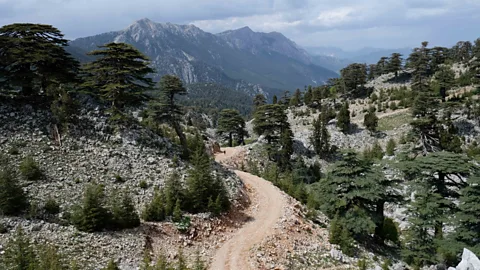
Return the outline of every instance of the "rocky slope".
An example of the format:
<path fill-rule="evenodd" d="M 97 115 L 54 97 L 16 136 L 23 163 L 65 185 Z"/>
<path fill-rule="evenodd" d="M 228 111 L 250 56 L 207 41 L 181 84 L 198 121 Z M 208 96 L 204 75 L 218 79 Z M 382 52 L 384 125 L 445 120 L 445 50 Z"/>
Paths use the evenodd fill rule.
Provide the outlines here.
<path fill-rule="evenodd" d="M 256 33 L 246 28 L 227 32 L 216 35 L 203 31 L 193 25 L 177 25 L 169 23 L 156 23 L 146 19 L 142 19 L 131 25 L 126 29 L 78 39 L 71 42 L 71 46 L 86 51 L 97 50 L 97 46 L 110 42 L 125 42 L 133 45 L 150 58 L 157 73 L 153 78 L 157 79 L 164 74 L 177 74 L 186 84 L 202 82 L 218 83 L 233 89 L 243 90 L 253 94 L 260 92 L 272 93 L 276 89 L 294 89 L 309 84 L 321 84 L 331 77 L 337 77 L 336 73 L 325 68 L 315 65 L 305 51 L 279 33 Z"/>
<path fill-rule="evenodd" d="M 156 135 L 138 125 L 134 125 L 128 128 L 115 128 L 106 122 L 106 117 L 96 110 L 81 114 L 78 124 L 69 127 L 68 135 L 62 136 L 60 140 L 52 134 L 49 114 L 42 110 L 37 110 L 27 106 L 0 106 L 0 154 L 8 158 L 12 168 L 17 172 L 20 163 L 26 155 L 33 157 L 42 171 L 44 178 L 36 181 L 20 180 L 33 205 L 43 206 L 48 198 L 52 198 L 60 204 L 60 214 L 50 222 L 36 218 L 18 217 L 0 217 L 0 223 L 6 226 L 8 232 L 0 235 L 0 247 L 4 245 L 18 226 L 22 226 L 27 234 L 36 241 L 53 243 L 59 247 L 61 251 L 87 269 L 95 269 L 106 264 L 110 258 L 120 262 L 122 269 L 137 269 L 142 259 L 143 253 L 148 244 L 151 230 L 147 223 L 138 228 L 119 232 L 86 233 L 80 232 L 72 226 L 67 226 L 64 220 L 74 205 L 80 202 L 86 186 L 91 182 L 105 185 L 107 197 L 116 191 L 125 190 L 132 196 L 137 211 L 141 212 L 145 203 L 151 200 L 155 188 L 163 186 L 165 181 L 173 171 L 179 172 L 184 179 L 187 175 L 188 164 L 173 158 L 180 152 L 166 139 Z M 214 173 L 224 181 L 234 202 L 242 187 L 240 180 L 232 173 L 217 164 Z M 177 250 L 182 243 L 172 242 L 168 249 Z M 144 180 L 146 187 L 141 185 Z M 206 221 L 212 221 L 206 216 Z"/>

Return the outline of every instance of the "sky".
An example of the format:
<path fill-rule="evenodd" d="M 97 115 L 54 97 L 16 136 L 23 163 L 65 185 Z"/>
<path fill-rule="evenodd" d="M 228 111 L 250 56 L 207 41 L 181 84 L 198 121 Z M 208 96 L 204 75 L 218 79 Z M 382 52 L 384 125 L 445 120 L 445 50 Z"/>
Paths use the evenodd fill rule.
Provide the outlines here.
<path fill-rule="evenodd" d="M 168 22 L 180 24 L 193 24 L 208 32 L 216 33 L 248 26 L 254 31 L 267 32 L 275 31 L 280 32 L 300 45 L 306 47 L 337 47 L 347 50 L 355 50 L 365 47 L 388 48 L 400 48 L 417 46 L 423 41 L 429 41 L 431 45 L 450 46 L 461 40 L 473 40 L 480 37 L 480 0 L 234 0 L 66 0 L 0 0 L 0 25 L 4 25 L 19 22 L 46 23 L 57 27 L 70 39 L 124 29 L 138 19 L 148 18 L 156 22 Z"/>

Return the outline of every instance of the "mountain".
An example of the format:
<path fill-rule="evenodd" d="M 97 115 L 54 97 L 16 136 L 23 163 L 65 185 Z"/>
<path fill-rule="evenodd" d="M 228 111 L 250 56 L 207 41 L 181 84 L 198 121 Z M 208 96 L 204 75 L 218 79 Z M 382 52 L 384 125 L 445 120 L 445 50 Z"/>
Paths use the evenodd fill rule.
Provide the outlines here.
<path fill-rule="evenodd" d="M 380 58 L 384 56 L 389 56 L 393 53 L 401 53 L 406 58 L 411 52 L 413 48 L 402 48 L 390 49 L 378 48 L 366 47 L 358 50 L 352 51 L 346 51 L 340 48 L 334 47 L 307 47 L 306 50 L 315 57 L 328 57 L 335 59 L 329 61 L 333 61 L 333 65 L 329 65 L 328 58 L 325 63 L 321 62 L 315 62 L 318 64 L 330 69 L 335 70 L 336 65 L 334 64 L 337 62 L 341 68 L 342 68 L 349 64 L 354 62 L 361 63 L 373 64 L 377 63 Z"/>
<path fill-rule="evenodd" d="M 217 83 L 233 89 L 245 91 L 251 95 L 258 93 L 275 93 L 280 90 L 293 89 L 309 84 L 317 85 L 322 84 L 329 78 L 339 76 L 334 72 L 314 64 L 307 52 L 279 33 L 256 33 L 247 28 L 229 31 L 215 35 L 204 31 L 193 25 L 179 25 L 168 23 L 156 23 L 148 19 L 142 19 L 134 23 L 124 30 L 111 32 L 89 37 L 76 39 L 69 44 L 85 51 L 97 50 L 97 46 L 110 42 L 123 42 L 131 44 L 149 57 L 158 74 L 153 77 L 157 80 L 164 74 L 177 74 L 186 84 L 203 83 Z"/>
<path fill-rule="evenodd" d="M 332 56 L 324 55 L 315 55 L 312 57 L 315 64 L 322 66 L 326 68 L 334 71 L 338 73 L 340 72 L 340 70 L 352 63 L 354 62 L 352 61 L 347 59 L 343 59 Z"/>

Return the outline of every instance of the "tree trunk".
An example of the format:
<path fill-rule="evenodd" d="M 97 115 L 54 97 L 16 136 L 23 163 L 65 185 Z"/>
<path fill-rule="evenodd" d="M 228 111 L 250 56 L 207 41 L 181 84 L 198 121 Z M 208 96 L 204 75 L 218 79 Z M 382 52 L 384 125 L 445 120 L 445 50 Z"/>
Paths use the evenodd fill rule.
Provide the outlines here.
<path fill-rule="evenodd" d="M 375 231 L 374 235 L 376 240 L 380 242 L 380 243 L 383 242 L 382 235 L 383 228 L 385 216 L 384 218 L 384 211 L 385 201 L 378 201 L 376 205 L 376 212 L 375 210 L 377 220 L 376 223 Z"/>
<path fill-rule="evenodd" d="M 229 147 L 233 147 L 233 135 L 231 131 L 229 134 Z"/>
<path fill-rule="evenodd" d="M 184 134 L 180 125 L 180 124 L 174 121 L 173 120 L 172 125 L 176 133 L 180 140 L 180 143 L 183 149 L 183 153 L 186 157 L 189 154 L 187 140 L 185 134 Z"/>

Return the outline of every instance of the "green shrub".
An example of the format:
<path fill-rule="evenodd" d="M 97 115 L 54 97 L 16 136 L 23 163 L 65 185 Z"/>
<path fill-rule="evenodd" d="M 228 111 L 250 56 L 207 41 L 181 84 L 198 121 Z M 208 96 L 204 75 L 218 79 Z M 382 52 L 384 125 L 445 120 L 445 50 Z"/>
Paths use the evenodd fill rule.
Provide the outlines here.
<path fill-rule="evenodd" d="M 12 174 L 9 170 L 5 169 L 0 171 L 0 214 L 9 215 L 17 215 L 24 211 L 28 206 L 28 201 L 25 193 L 21 186 L 18 185 Z"/>
<path fill-rule="evenodd" d="M 117 194 L 111 198 L 113 202 L 112 207 L 111 211 L 112 215 L 112 224 L 108 225 L 113 229 L 126 229 L 138 227 L 140 224 L 140 220 L 138 215 L 136 211 L 132 200 L 130 196 L 125 192 L 121 196 Z"/>
<path fill-rule="evenodd" d="M 102 268 L 102 270 L 120 270 L 120 268 L 119 268 L 117 263 L 112 259 L 111 259 L 108 264 L 105 268 Z"/>
<path fill-rule="evenodd" d="M 179 199 L 177 199 L 176 202 L 173 212 L 173 215 L 172 220 L 175 222 L 180 222 L 182 220 L 183 214 L 183 213 L 181 209 L 181 203 Z"/>
<path fill-rule="evenodd" d="M 114 176 L 116 184 L 117 183 L 124 183 L 125 181 L 125 179 L 121 176 L 119 174 L 115 174 Z"/>
<path fill-rule="evenodd" d="M 46 213 L 48 214 L 55 215 L 59 213 L 60 213 L 60 206 L 53 198 L 49 197 L 45 203 L 44 208 Z"/>
<path fill-rule="evenodd" d="M 30 180 L 38 180 L 42 177 L 42 173 L 36 161 L 30 156 L 28 156 L 24 158 L 20 164 L 19 169 L 21 174 L 25 179 Z"/>
<path fill-rule="evenodd" d="M 16 146 L 12 146 L 8 151 L 9 154 L 12 155 L 18 155 L 20 153 L 18 148 Z"/>
<path fill-rule="evenodd" d="M 391 139 L 387 142 L 386 150 L 386 154 L 389 156 L 393 156 L 394 154 L 394 153 L 396 146 L 395 140 L 393 138 Z"/>
<path fill-rule="evenodd" d="M 184 216 L 181 220 L 180 222 L 175 223 L 176 228 L 181 232 L 187 232 L 191 225 L 191 221 L 190 217 L 186 216 Z"/>
<path fill-rule="evenodd" d="M 109 212 L 105 207 L 105 200 L 104 187 L 101 185 L 90 185 L 85 189 L 83 201 L 81 205 L 77 205 L 74 210 L 72 216 L 72 222 L 75 227 L 81 231 L 90 232 L 101 231 L 106 228 L 112 218 Z"/>
<path fill-rule="evenodd" d="M 381 268 L 383 269 L 381 270 L 389 270 L 389 268 L 391 264 L 392 263 L 390 259 L 386 259 L 382 264 Z"/>
<path fill-rule="evenodd" d="M 156 222 L 165 220 L 165 204 L 163 196 L 162 197 L 158 189 L 155 193 L 153 198 L 151 202 L 146 205 L 142 214 L 142 219 L 146 221 L 156 221 Z"/>
<path fill-rule="evenodd" d="M 365 258 L 361 258 L 363 259 L 359 259 L 357 265 L 359 270 L 367 270 L 367 262 Z"/>
<path fill-rule="evenodd" d="M 139 185 L 139 187 L 143 189 L 147 189 L 148 187 L 148 183 L 144 180 L 142 180 Z"/>

